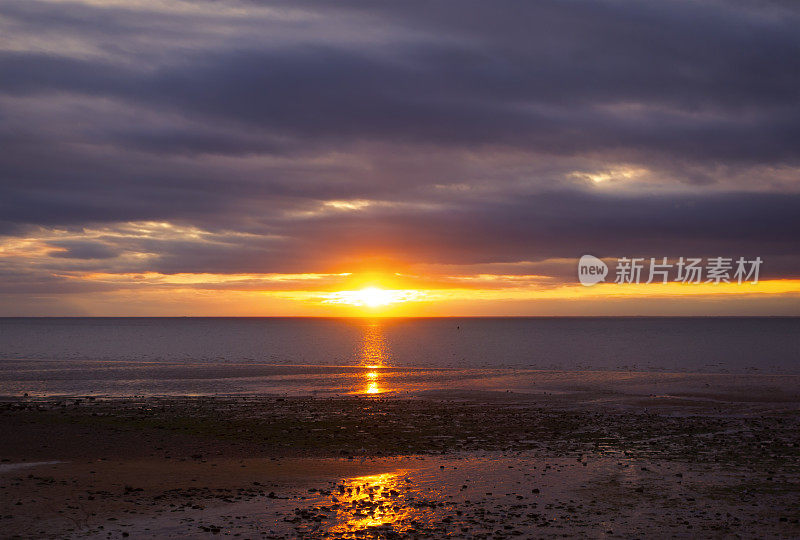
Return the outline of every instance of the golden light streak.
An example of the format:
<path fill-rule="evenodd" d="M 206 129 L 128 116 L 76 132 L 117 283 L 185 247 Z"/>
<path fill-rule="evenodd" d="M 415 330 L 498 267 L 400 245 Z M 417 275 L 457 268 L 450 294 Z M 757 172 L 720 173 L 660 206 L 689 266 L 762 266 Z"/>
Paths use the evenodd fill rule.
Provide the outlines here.
<path fill-rule="evenodd" d="M 752 283 L 688 284 L 671 282 L 664 284 L 618 284 L 606 282 L 589 287 L 556 276 L 567 275 L 558 269 L 575 266 L 574 260 L 564 259 L 503 264 L 451 265 L 402 264 L 374 253 L 357 267 L 332 265 L 331 270 L 352 272 L 322 273 L 192 273 L 129 272 L 122 269 L 148 267 L 148 258 L 157 258 L 158 254 L 125 249 L 127 239 L 177 239 L 213 245 L 248 239 L 249 233 L 212 232 L 162 221 L 141 221 L 79 230 L 37 228 L 26 237 L 0 236 L 0 264 L 7 270 L 30 276 L 31 282 L 45 278 L 53 283 L 52 289 L 37 295 L 36 302 L 64 309 L 66 314 L 109 315 L 186 315 L 389 316 L 513 314 L 586 313 L 586 307 L 614 315 L 625 301 L 638 306 L 635 312 L 659 313 L 659 306 L 682 304 L 689 313 L 738 313 L 775 313 L 776 302 L 781 302 L 780 314 L 797 314 L 790 304 L 800 298 L 800 279 L 770 279 Z M 54 258 L 54 252 L 68 250 L 68 241 L 89 240 L 114 248 L 119 247 L 120 253 L 98 272 L 96 262 L 67 258 Z M 356 211 L 366 203 L 360 200 L 329 201 L 330 211 Z M 694 299 L 704 300 L 706 308 L 694 303 Z"/>
<path fill-rule="evenodd" d="M 346 304 L 351 306 L 375 308 L 393 304 L 418 300 L 424 297 L 424 293 L 417 290 L 387 290 L 372 286 L 364 288 L 360 290 L 354 290 L 333 292 L 322 295 L 324 299 L 322 303 L 333 304 Z"/>
<path fill-rule="evenodd" d="M 415 289 L 424 297 L 419 301 L 409 301 L 376 308 L 325 302 L 327 296 L 336 293 L 322 293 L 318 290 L 297 290 L 317 281 L 292 283 L 292 290 L 265 290 L 269 284 L 254 288 L 236 284 L 224 289 L 202 284 L 158 284 L 113 283 L 114 288 L 74 292 L 53 293 L 39 298 L 59 314 L 89 316 L 284 316 L 375 317 L 398 316 L 565 315 L 673 314 L 688 315 L 756 315 L 771 314 L 796 315 L 800 299 L 800 280 L 764 280 L 757 284 L 687 285 L 680 284 L 652 285 L 598 285 L 591 287 L 568 285 L 545 288 L 538 286 L 512 287 L 500 289 L 473 288 Z M 364 371 L 379 373 L 380 359 L 364 360 Z M 16 305 L 10 299 L 4 306 Z M 368 353 L 364 358 L 381 356 Z M 98 283 L 86 280 L 86 284 Z"/>

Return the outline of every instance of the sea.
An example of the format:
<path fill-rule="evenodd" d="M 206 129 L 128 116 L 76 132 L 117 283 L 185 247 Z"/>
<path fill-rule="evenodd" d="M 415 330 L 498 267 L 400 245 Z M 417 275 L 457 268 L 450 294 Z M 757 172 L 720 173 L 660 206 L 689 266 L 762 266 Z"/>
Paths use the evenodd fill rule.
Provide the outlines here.
<path fill-rule="evenodd" d="M 193 396 L 411 394 L 434 389 L 474 389 L 500 391 L 515 387 L 515 382 L 540 372 L 632 372 L 764 374 L 800 374 L 800 318 L 780 317 L 748 318 L 740 317 L 410 318 L 0 318 L 0 396 Z"/>

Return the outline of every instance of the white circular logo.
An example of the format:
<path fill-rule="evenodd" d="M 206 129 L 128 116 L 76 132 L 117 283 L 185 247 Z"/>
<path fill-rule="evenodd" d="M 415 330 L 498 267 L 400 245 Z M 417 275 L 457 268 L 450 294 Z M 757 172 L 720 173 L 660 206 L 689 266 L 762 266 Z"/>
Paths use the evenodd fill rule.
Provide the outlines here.
<path fill-rule="evenodd" d="M 605 280 L 608 273 L 608 266 L 600 259 L 591 255 L 583 255 L 580 259 L 578 265 L 578 277 L 581 284 L 585 286 L 591 286 Z"/>

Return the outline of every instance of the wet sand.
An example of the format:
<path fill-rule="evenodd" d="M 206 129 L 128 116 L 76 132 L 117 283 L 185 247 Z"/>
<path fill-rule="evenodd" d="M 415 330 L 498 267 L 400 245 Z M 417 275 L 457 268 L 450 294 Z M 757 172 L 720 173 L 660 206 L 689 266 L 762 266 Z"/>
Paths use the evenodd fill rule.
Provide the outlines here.
<path fill-rule="evenodd" d="M 579 537 L 800 537 L 800 403 L 796 378 L 722 375 L 619 374 L 616 383 L 607 375 L 550 373 L 535 392 L 427 391 L 411 397 L 353 396 L 322 398 L 278 397 L 156 398 L 6 398 L 0 407 L 0 536 L 30 538 L 206 537 L 228 535 L 246 538 L 428 538 Z"/>

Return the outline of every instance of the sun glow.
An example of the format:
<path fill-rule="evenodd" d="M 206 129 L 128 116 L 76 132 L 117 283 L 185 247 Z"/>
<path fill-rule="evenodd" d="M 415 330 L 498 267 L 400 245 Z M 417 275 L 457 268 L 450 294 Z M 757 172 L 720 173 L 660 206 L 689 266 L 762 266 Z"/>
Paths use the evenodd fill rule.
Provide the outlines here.
<path fill-rule="evenodd" d="M 338 304 L 345 304 L 363 307 L 375 308 L 419 299 L 422 295 L 421 291 L 411 290 L 389 290 L 376 287 L 367 287 L 359 290 L 341 291 L 330 293 L 326 296 L 325 303 Z"/>

